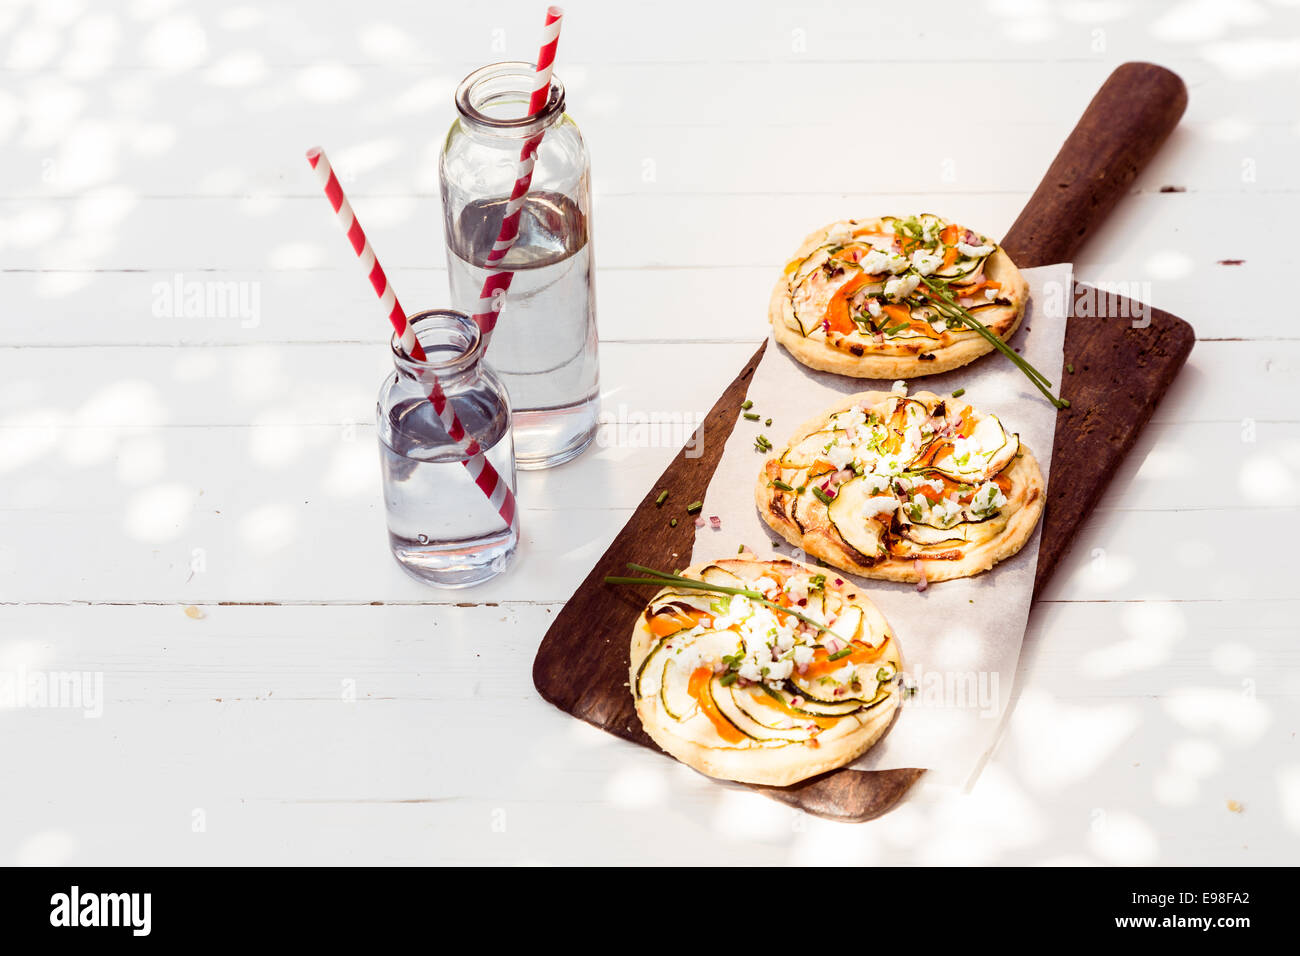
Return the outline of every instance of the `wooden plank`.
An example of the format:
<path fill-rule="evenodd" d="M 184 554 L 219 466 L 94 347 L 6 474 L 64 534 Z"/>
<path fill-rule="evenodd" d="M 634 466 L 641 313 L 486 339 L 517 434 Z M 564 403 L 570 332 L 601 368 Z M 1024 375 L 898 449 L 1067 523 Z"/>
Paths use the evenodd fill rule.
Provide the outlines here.
<path fill-rule="evenodd" d="M 965 861 L 1043 863 L 1060 853 L 1107 862 L 1108 846 L 1091 844 L 1095 809 L 1135 814 L 1159 833 L 1153 862 L 1192 862 L 1209 851 L 1256 863 L 1293 860 L 1296 836 L 1278 832 L 1287 809 L 1277 770 L 1293 764 L 1297 646 L 1290 639 L 1300 600 L 1264 604 L 1243 598 L 1218 605 L 1079 603 L 1041 605 L 1032 617 L 1007 741 L 974 795 L 954 803 L 923 792 L 907 802 L 907 820 L 882 821 L 851 832 L 706 778 L 572 719 L 539 699 L 526 666 L 558 606 L 452 607 L 210 607 L 197 620 L 170 606 L 0 606 L 0 668 L 103 672 L 104 714 L 88 721 L 76 709 L 0 709 L 6 728 L 0 753 L 13 778 L 0 831 L 4 862 L 98 864 L 300 862 L 619 862 L 706 863 L 723 857 L 760 865 L 870 865 Z M 1226 696 L 1201 714 L 1184 704 L 1189 690 Z M 682 839 L 647 841 L 646 820 Z M 193 810 L 204 810 L 207 832 L 191 831 Z M 1227 797 L 1246 803 L 1246 814 L 1228 814 Z M 482 760 L 484 749 L 518 759 Z M 475 731 L 431 733 L 429 728 L 454 726 Z M 330 741 L 329 760 L 310 741 Z"/>

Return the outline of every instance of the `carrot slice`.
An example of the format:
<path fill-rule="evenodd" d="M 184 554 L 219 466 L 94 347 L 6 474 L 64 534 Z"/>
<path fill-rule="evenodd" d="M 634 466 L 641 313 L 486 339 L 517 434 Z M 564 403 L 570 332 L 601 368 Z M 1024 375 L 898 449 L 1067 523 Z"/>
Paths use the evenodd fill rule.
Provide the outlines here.
<path fill-rule="evenodd" d="M 859 641 L 852 642 L 853 652 L 834 661 L 829 660 L 830 654 L 824 647 L 817 648 L 814 654 L 814 660 L 799 675 L 805 679 L 810 680 L 825 676 L 838 670 L 846 664 L 858 664 L 877 659 L 883 652 L 889 641 L 888 637 L 878 645 L 871 646 Z"/>
<path fill-rule="evenodd" d="M 800 712 L 787 705 L 784 701 L 775 699 L 760 688 L 751 689 L 751 695 L 757 703 L 784 714 L 796 720 L 804 721 L 810 720 L 821 729 L 828 729 L 834 725 L 838 719 L 812 715 Z"/>
<path fill-rule="evenodd" d="M 972 406 L 968 405 L 961 412 L 959 418 L 961 424 L 957 434 L 961 437 L 965 438 L 969 438 L 973 432 L 976 424 L 973 414 Z"/>
<path fill-rule="evenodd" d="M 960 237 L 961 232 L 960 227 L 955 224 L 949 224 L 941 231 L 940 236 L 941 241 L 946 245 L 955 246 Z"/>
<path fill-rule="evenodd" d="M 720 736 L 729 743 L 739 743 L 745 739 L 745 735 L 720 712 L 711 694 L 710 685 L 713 675 L 712 667 L 702 666 L 692 672 L 688 684 L 688 692 L 698 703 L 702 712 L 709 719 Z"/>
<path fill-rule="evenodd" d="M 676 610 L 671 613 L 662 613 L 654 615 L 648 619 L 647 625 L 651 633 L 658 637 L 665 637 L 684 629 L 695 626 L 703 621 L 712 622 L 711 616 L 701 611 L 694 611 L 688 612 Z"/>
<path fill-rule="evenodd" d="M 881 307 L 882 312 L 897 322 L 911 322 L 911 312 L 909 308 L 900 304 L 888 304 Z"/>
<path fill-rule="evenodd" d="M 954 246 L 949 246 L 945 251 L 941 267 L 945 269 L 953 265 L 958 257 L 958 249 Z"/>
<path fill-rule="evenodd" d="M 828 330 L 848 334 L 856 329 L 856 325 L 849 316 L 848 298 L 863 286 L 876 279 L 874 275 L 859 274 L 839 287 L 832 297 L 825 315 Z"/>

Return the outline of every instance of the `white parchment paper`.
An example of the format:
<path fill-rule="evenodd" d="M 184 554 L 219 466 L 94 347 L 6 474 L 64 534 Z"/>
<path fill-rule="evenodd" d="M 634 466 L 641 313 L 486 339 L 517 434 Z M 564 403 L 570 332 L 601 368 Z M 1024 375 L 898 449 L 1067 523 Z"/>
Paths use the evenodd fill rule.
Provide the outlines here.
<path fill-rule="evenodd" d="M 852 766 L 860 769 L 927 768 L 927 783 L 970 787 L 997 739 L 1014 678 L 1030 606 L 1041 532 L 1037 530 L 1019 554 L 976 577 L 933 584 L 923 593 L 911 585 L 863 579 L 831 569 L 828 573 L 858 582 L 887 617 L 900 639 L 907 679 L 915 688 L 888 734 Z M 763 433 L 778 450 L 786 444 L 795 428 L 846 395 L 869 390 L 889 391 L 893 382 L 849 378 L 810 370 L 792 359 L 775 341 L 770 341 L 747 393 L 761 421 L 738 420 L 706 494 L 702 515 L 721 517 L 721 529 L 715 531 L 708 522 L 696 531 L 692 563 L 735 556 L 742 543 L 761 558 L 801 556 L 765 524 L 754 505 L 754 487 L 764 455 L 754 449 L 755 436 Z M 960 387 L 966 390 L 959 400 L 982 411 L 995 412 L 1036 456 L 1045 479 L 1049 479 L 1056 410 L 1012 363 L 996 351 L 952 372 L 908 380 L 910 391 L 928 390 L 945 397 Z M 1066 290 L 1070 288 L 1072 266 L 1065 264 L 1023 270 L 1030 287 L 1029 311 L 1011 343 L 1059 389 L 1063 367 Z"/>

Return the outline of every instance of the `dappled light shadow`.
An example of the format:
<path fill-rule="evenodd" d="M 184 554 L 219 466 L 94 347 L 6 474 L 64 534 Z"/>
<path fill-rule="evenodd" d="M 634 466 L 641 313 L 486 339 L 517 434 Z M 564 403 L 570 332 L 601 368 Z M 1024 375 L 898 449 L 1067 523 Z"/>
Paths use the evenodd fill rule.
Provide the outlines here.
<path fill-rule="evenodd" d="M 956 29 L 934 30 L 930 9 L 900 9 L 887 22 L 785 2 L 743 17 L 721 5 L 687 5 L 692 29 L 577 4 L 559 71 L 593 154 L 602 337 L 602 402 L 614 429 L 574 463 L 519 478 L 524 533 L 516 567 L 488 585 L 450 596 L 405 578 L 387 553 L 374 424 L 375 391 L 391 366 L 383 321 L 302 157 L 323 142 L 408 310 L 447 302 L 437 164 L 457 81 L 488 60 L 531 56 L 533 2 L 417 8 L 396 2 L 344 5 L 323 16 L 307 3 L 201 5 L 180 0 L 41 0 L 0 10 L 0 283 L 7 311 L 0 339 L 0 671 L 89 666 L 117 675 L 100 730 L 0 708 L 27 796 L 0 838 L 0 860 L 35 865 L 188 854 L 341 854 L 317 839 L 326 830 L 358 860 L 436 858 L 455 842 L 504 861 L 579 862 L 617 853 L 676 863 L 1202 863 L 1202 847 L 1278 863 L 1300 838 L 1300 764 L 1291 755 L 1300 688 L 1293 650 L 1298 597 L 1271 565 L 1299 529 L 1300 425 L 1279 395 L 1293 390 L 1300 362 L 1292 316 L 1263 277 L 1294 268 L 1277 230 L 1249 226 L 1295 206 L 1297 126 L 1275 109 L 1300 75 L 1295 9 L 1279 3 L 980 0 Z M 994 231 L 1010 224 L 1076 116 L 1113 66 L 1150 58 L 1179 71 L 1193 89 L 1187 119 L 1080 257 L 1078 276 L 1131 284 L 1130 293 L 1192 320 L 1203 341 L 1057 572 L 1033 616 L 1006 732 L 973 792 L 961 798 L 924 783 L 886 818 L 855 827 L 829 822 L 700 775 L 554 711 L 534 695 L 527 672 L 543 630 L 761 338 L 770 273 L 800 231 L 843 214 L 937 203 Z M 1000 105 L 990 125 L 1017 149 L 963 147 L 951 157 L 880 149 L 875 124 L 844 124 L 842 102 L 789 92 L 892 83 L 916 57 L 945 67 L 913 71 L 911 96 L 940 102 L 958 76 Z M 102 835 L 67 824 L 85 810 L 83 790 L 41 791 L 46 747 L 88 754 L 117 790 L 93 797 Z M 195 790 L 225 809 L 228 843 L 177 846 Z M 972 635 L 951 624 L 906 639 L 943 642 L 957 657 Z M 1242 524 L 1254 550 L 1224 557 L 1225 537 Z M 839 141 L 853 162 L 823 163 L 827 143 Z M 513 829 L 487 832 L 505 806 Z M 676 424 L 637 433 L 648 415 Z"/>

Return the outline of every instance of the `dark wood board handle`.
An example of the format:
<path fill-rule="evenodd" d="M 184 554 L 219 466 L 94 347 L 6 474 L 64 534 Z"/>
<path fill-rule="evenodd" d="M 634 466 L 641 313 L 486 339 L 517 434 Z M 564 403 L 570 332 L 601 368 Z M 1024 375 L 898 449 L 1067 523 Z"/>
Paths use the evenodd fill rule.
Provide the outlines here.
<path fill-rule="evenodd" d="M 1071 261 L 1091 230 L 1100 224 L 1178 123 L 1187 105 L 1187 89 L 1179 75 L 1151 63 L 1131 62 L 1116 68 L 1098 91 L 1059 152 L 1028 203 L 1001 243 L 1015 264 L 1024 268 Z"/>

